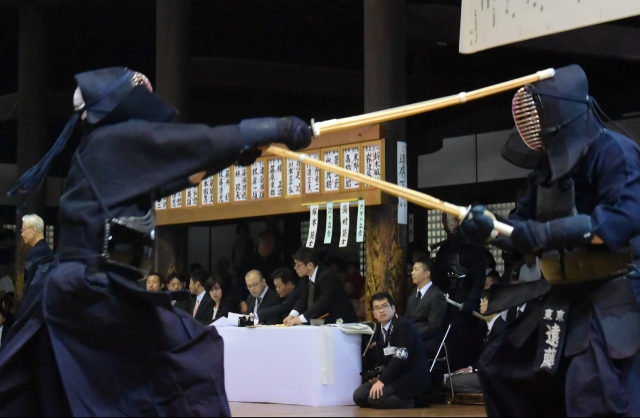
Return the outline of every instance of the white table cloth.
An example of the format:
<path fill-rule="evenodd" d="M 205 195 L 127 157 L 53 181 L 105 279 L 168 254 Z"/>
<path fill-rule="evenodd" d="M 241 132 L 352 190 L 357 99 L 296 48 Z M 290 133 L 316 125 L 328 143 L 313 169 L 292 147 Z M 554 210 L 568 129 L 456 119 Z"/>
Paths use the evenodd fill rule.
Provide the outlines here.
<path fill-rule="evenodd" d="M 361 382 L 361 335 L 345 333 L 336 327 L 322 326 L 297 326 L 288 328 L 280 327 L 264 327 L 250 328 L 222 327 L 216 328 L 224 341 L 225 384 L 228 400 L 236 402 L 257 402 L 317 406 L 353 405 L 352 394 Z"/>

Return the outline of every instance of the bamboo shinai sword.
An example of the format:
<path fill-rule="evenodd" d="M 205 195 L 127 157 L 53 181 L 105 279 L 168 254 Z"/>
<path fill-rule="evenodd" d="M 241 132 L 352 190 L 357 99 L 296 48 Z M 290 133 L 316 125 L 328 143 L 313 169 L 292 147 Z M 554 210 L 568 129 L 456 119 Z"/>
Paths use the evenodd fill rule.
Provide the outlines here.
<path fill-rule="evenodd" d="M 311 128 L 315 137 L 319 137 L 321 134 L 355 128 L 380 123 L 392 120 L 406 117 L 474 100 L 521 87 L 525 85 L 553 77 L 555 74 L 555 70 L 551 68 L 550 69 L 539 71 L 537 73 L 468 92 L 462 92 L 458 94 L 397 107 L 356 116 L 349 117 L 318 122 L 311 120 Z"/>

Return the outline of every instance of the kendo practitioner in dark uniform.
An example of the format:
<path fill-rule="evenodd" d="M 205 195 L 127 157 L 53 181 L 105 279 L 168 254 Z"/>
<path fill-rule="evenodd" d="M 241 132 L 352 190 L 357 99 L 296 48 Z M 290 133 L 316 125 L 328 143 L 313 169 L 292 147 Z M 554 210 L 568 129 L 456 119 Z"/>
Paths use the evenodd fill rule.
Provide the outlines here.
<path fill-rule="evenodd" d="M 197 183 L 208 173 L 213 174 L 234 163 L 249 164 L 260 154 L 258 147 L 281 141 L 293 149 L 307 147 L 311 137 L 308 126 L 296 118 L 272 118 L 244 120 L 238 125 L 211 127 L 199 124 L 170 124 L 177 112 L 154 94 L 146 76 L 119 66 L 75 75 L 78 86 L 74 99 L 76 111 L 56 143 L 42 161 L 23 176 L 12 192 L 32 192 L 45 178 L 50 163 L 62 149 L 79 119 L 85 132 L 73 158 L 59 209 L 60 233 L 57 260 L 40 268 L 31 282 L 18 318 L 0 351 L 0 416 L 46 415 L 51 416 L 230 416 L 224 384 L 223 341 L 214 328 L 201 326 L 187 313 L 171 306 L 176 292 L 145 292 L 135 282 L 150 268 L 155 224 L 154 201 Z"/>
<path fill-rule="evenodd" d="M 589 95 L 586 76 L 578 65 L 558 69 L 554 77 L 522 88 L 515 95 L 512 105 L 516 127 L 502 154 L 513 163 L 536 168 L 528 177 L 528 190 L 508 220 L 514 227 L 511 237 L 499 235 L 492 242 L 503 248 L 511 247 L 524 254 L 534 252 L 540 257 L 540 267 L 546 280 L 514 285 L 493 285 L 489 291 L 488 315 L 530 301 L 538 301 L 507 328 L 486 350 L 480 360 L 479 366 L 488 414 L 492 416 L 637 416 L 640 412 L 639 360 L 640 340 L 640 306 L 630 283 L 639 281 L 638 262 L 640 255 L 640 148 L 629 138 L 606 129 L 595 110 L 595 103 Z M 481 244 L 493 234 L 493 218 L 481 205 L 473 208 L 461 225 L 462 234 Z"/>
<path fill-rule="evenodd" d="M 486 326 L 481 320 L 470 315 L 474 311 L 478 311 L 485 280 L 485 266 L 486 262 L 483 248 L 465 242 L 458 232 L 459 221 L 457 217 L 442 213 L 442 221 L 447 235 L 447 239 L 438 244 L 439 248 L 436 255 L 435 266 L 435 284 L 452 300 L 462 304 L 461 309 L 449 304 L 446 323 L 452 322 L 451 329 L 447 341 L 447 345 L 451 367 L 457 370 L 477 362 L 482 352 Z"/>

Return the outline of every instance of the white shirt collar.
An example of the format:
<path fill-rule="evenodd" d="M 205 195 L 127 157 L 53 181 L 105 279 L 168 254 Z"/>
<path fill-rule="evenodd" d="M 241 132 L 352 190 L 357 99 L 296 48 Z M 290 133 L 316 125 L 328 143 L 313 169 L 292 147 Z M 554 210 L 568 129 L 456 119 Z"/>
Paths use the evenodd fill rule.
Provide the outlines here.
<path fill-rule="evenodd" d="M 391 326 L 392 321 L 389 321 L 386 325 L 382 327 L 385 331 L 386 334 L 388 334 L 390 326 Z"/>
<path fill-rule="evenodd" d="M 423 287 L 417 291 L 421 293 L 421 298 L 422 296 L 423 298 L 427 291 L 433 283 L 431 280 L 430 282 Z"/>
<path fill-rule="evenodd" d="M 314 271 L 312 275 L 308 278 L 315 284 L 317 271 L 318 271 L 318 266 L 316 266 Z"/>
<path fill-rule="evenodd" d="M 523 313 L 526 307 L 527 303 L 525 303 L 517 307 L 517 310 L 521 312 L 522 313 Z"/>
<path fill-rule="evenodd" d="M 496 316 L 488 322 L 487 325 L 489 331 L 490 333 L 495 322 L 501 316 L 499 313 L 498 315 L 494 315 Z"/>
<path fill-rule="evenodd" d="M 206 292 L 206 291 L 203 290 L 197 297 L 197 301 L 200 302 L 202 302 L 202 300 Z"/>

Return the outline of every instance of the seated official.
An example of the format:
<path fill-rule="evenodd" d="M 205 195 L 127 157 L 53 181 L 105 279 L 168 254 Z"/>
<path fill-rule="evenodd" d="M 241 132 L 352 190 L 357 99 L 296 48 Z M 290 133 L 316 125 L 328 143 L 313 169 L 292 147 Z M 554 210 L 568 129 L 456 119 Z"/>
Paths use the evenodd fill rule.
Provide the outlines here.
<path fill-rule="evenodd" d="M 213 316 L 213 311 L 215 304 L 211 297 L 204 287 L 209 277 L 208 273 L 203 270 L 196 270 L 190 277 L 189 289 L 192 295 L 196 296 L 191 303 L 191 312 L 193 317 L 199 322 L 204 325 L 209 325 Z"/>
<path fill-rule="evenodd" d="M 281 268 L 274 271 L 271 276 L 273 282 L 277 293 L 280 298 L 280 302 L 274 306 L 261 310 L 259 314 L 260 321 L 264 323 L 275 320 L 277 324 L 282 324 L 285 319 L 298 301 L 301 295 L 306 289 L 304 285 L 299 283 L 299 278 L 291 269 L 285 268 Z"/>
<path fill-rule="evenodd" d="M 414 263 L 412 271 L 412 280 L 416 287 L 409 297 L 407 302 L 406 317 L 410 319 L 416 327 L 426 348 L 430 354 L 435 354 L 439 347 L 444 336 L 443 327 L 443 323 L 447 310 L 447 303 L 443 292 L 432 283 L 431 278 L 431 273 L 434 268 L 433 262 L 427 258 L 420 258 Z"/>
<path fill-rule="evenodd" d="M 146 290 L 153 292 L 162 291 L 166 290 L 166 286 L 164 277 L 159 273 L 155 272 L 151 272 L 147 277 L 146 284 Z"/>
<path fill-rule="evenodd" d="M 278 294 L 267 286 L 266 281 L 259 270 L 250 270 L 245 277 L 246 286 L 250 293 L 246 301 L 247 309 L 243 314 L 248 315 L 252 313 L 257 317 L 259 322 L 268 325 L 274 325 L 277 323 L 277 319 L 273 317 L 265 321 L 263 321 L 261 317 L 263 309 L 264 310 L 278 304 L 280 301 Z"/>
<path fill-rule="evenodd" d="M 455 393 L 482 393 L 482 387 L 478 375 L 478 365 L 476 363 L 464 368 L 458 370 L 454 372 L 450 379 L 445 379 L 445 387 L 450 390 L 452 384 Z M 500 333 L 505 327 L 507 323 L 504 318 L 505 314 L 497 313 L 489 316 L 490 321 L 486 323 L 487 328 L 484 343 L 485 347 L 491 343 Z M 486 290 L 485 291 L 480 306 L 480 313 L 485 314 L 488 304 L 488 298 Z M 491 276 L 487 276 L 488 281 Z"/>
<path fill-rule="evenodd" d="M 179 291 L 185 289 L 186 285 L 184 277 L 180 273 L 174 272 L 168 275 L 167 285 L 167 289 L 172 292 Z M 183 299 L 172 299 L 171 304 L 175 307 L 180 309 L 186 312 L 190 312 L 191 306 L 191 298 L 185 298 Z"/>
<path fill-rule="evenodd" d="M 206 290 L 211 297 L 215 304 L 211 321 L 212 322 L 222 317 L 228 317 L 229 313 L 234 311 L 237 305 L 231 296 L 230 287 L 230 282 L 228 282 L 223 279 L 213 277 L 208 279 L 204 286 Z"/>
<path fill-rule="evenodd" d="M 375 319 L 379 322 L 379 326 L 374 335 L 374 341 L 372 345 L 377 357 L 376 368 L 383 367 L 380 375 L 369 380 L 356 389 L 353 395 L 354 402 L 361 407 L 370 407 L 384 409 L 409 408 L 415 407 L 415 398 L 420 395 L 429 391 L 432 387 L 428 363 L 422 341 L 414 324 L 408 319 L 404 317 L 398 317 L 395 313 L 395 304 L 391 295 L 386 292 L 380 292 L 372 296 L 370 302 Z"/>
<path fill-rule="evenodd" d="M 307 290 L 303 293 L 288 317 L 284 319 L 284 324 L 288 326 L 306 324 L 309 320 L 323 318 L 327 324 L 334 323 L 340 318 L 345 323 L 356 323 L 357 319 L 352 305 L 338 276 L 328 267 L 323 264 L 319 264 L 319 257 L 313 249 L 303 247 L 294 254 L 294 265 L 297 275 L 302 278 Z"/>

